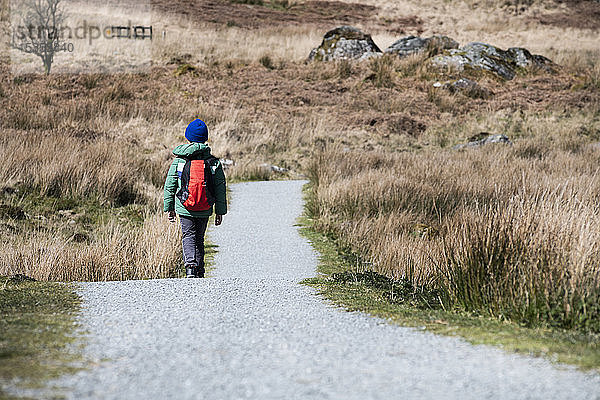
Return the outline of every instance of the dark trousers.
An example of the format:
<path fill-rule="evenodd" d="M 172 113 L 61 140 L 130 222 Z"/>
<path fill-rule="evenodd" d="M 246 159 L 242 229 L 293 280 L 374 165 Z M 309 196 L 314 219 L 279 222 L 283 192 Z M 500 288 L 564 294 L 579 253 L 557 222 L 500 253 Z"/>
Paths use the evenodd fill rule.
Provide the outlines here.
<path fill-rule="evenodd" d="M 204 272 L 204 238 L 208 222 L 208 218 L 196 218 L 179 215 L 182 229 L 182 243 L 184 263 L 186 267 L 197 267 Z"/>

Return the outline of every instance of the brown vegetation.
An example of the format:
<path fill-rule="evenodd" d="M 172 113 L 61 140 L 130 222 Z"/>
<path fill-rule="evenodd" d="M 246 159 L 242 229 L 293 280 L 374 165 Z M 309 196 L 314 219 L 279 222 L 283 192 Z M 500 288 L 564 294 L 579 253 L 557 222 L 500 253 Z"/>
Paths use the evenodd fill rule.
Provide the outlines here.
<path fill-rule="evenodd" d="M 199 115 L 211 126 L 211 143 L 217 155 L 233 159 L 237 164 L 227 172 L 230 179 L 268 178 L 271 172 L 259 166 L 265 161 L 299 172 L 306 171 L 315 150 L 334 145 L 350 151 L 392 152 L 453 145 L 482 130 L 505 132 L 512 136 L 529 136 L 533 130 L 550 131 L 561 124 L 571 124 L 573 130 L 594 139 L 597 131 L 591 117 L 600 97 L 589 75 L 529 76 L 507 83 L 482 81 L 497 94 L 489 102 L 431 87 L 436 78 L 421 72 L 419 56 L 403 60 L 386 58 L 368 63 L 299 64 L 287 62 L 270 69 L 260 64 L 233 60 L 196 67 L 178 75 L 179 64 L 154 69 L 146 75 L 88 75 L 14 76 L 3 74 L 0 116 L 2 121 L 1 150 L 2 203 L 25 210 L 26 220 L 8 220 L 4 227 L 4 252 L 0 260 L 3 273 L 25 272 L 39 279 L 117 279 L 176 275 L 173 264 L 178 258 L 176 232 L 160 247 L 151 246 L 168 226 L 158 219 L 162 181 L 170 159 L 170 149 L 182 140 L 186 122 Z M 143 235 L 142 225 L 111 217 L 113 208 L 145 210 L 152 235 Z M 35 196 L 43 196 L 52 204 L 65 197 L 73 201 L 64 208 L 82 216 L 71 226 L 68 218 L 53 218 L 61 207 L 41 207 Z M 559 113 L 563 108 L 591 110 L 572 114 Z M 156 259 L 155 268 L 144 268 L 148 259 Z M 85 207 L 101 210 L 86 216 Z M 127 242 L 127 247 L 106 244 Z M 77 242 L 78 233 L 88 238 Z M 86 222 L 90 219 L 97 220 L 94 226 Z M 40 245 L 52 250 L 40 252 Z M 589 73 L 582 65 L 580 74 Z"/>
<path fill-rule="evenodd" d="M 595 166 L 600 158 L 595 142 L 600 139 L 600 83 L 599 52 L 592 44 L 593 31 L 582 29 L 562 30 L 530 21 L 534 11 L 544 15 L 557 11 L 555 3 L 532 2 L 515 15 L 510 7 L 490 13 L 496 2 L 395 2 L 372 0 L 365 6 L 342 3 L 291 3 L 281 8 L 213 1 L 200 22 L 184 2 L 153 3 L 184 25 L 155 43 L 156 66 L 144 74 L 13 76 L 4 62 L 0 76 L 0 241 L 0 274 L 24 273 L 43 280 L 102 280 L 177 276 L 178 260 L 178 231 L 161 216 L 161 187 L 174 145 L 181 143 L 187 122 L 201 116 L 210 127 L 210 143 L 216 155 L 236 161 L 227 174 L 229 179 L 271 179 L 273 173 L 260 165 L 266 162 L 310 175 L 315 188 L 309 208 L 318 228 L 333 235 L 371 262 L 376 270 L 391 277 L 403 277 L 444 290 L 443 305 L 530 322 L 545 321 L 559 326 L 598 330 L 599 241 L 597 235 L 599 190 Z M 385 57 L 367 62 L 303 63 L 311 47 L 318 45 L 334 9 L 350 22 L 377 29 L 375 40 L 393 41 L 397 26 L 410 32 L 457 33 L 459 41 L 484 40 L 502 46 L 525 45 L 563 65 L 555 75 L 533 74 L 506 83 L 477 75 L 478 82 L 494 94 L 487 99 L 432 86 L 459 76 L 432 74 L 422 67 L 423 55 L 402 59 Z M 515 145 L 453 151 L 452 146 L 484 131 L 509 135 Z M 398 24 L 392 19 L 415 15 L 423 9 L 422 25 Z M 507 20 L 516 28 L 504 34 Z M 466 20 L 450 24 L 451 19 L 461 15 Z M 210 21 L 210 12 L 222 19 Z"/>
<path fill-rule="evenodd" d="M 543 25 L 551 25 L 563 28 L 568 28 L 591 29 L 596 30 L 600 29 L 600 3 L 592 0 L 573 0 L 564 2 L 567 7 L 563 10 L 557 11 L 547 14 L 531 17 L 536 21 Z"/>
<path fill-rule="evenodd" d="M 415 284 L 442 289 L 444 307 L 480 312 L 533 324 L 544 321 L 552 325 L 570 328 L 576 327 L 599 331 L 600 311 L 597 307 L 600 294 L 600 238 L 597 233 L 600 222 L 598 164 L 600 153 L 573 125 L 561 127 L 549 137 L 533 135 L 512 146 L 494 145 L 484 148 L 392 154 L 383 152 L 355 153 L 329 149 L 320 154 L 311 169 L 314 192 L 308 207 L 319 229 L 332 234 L 369 261 L 369 268 L 395 278 L 407 278 Z M 593 129 L 598 132 L 598 124 L 592 122 Z"/>
<path fill-rule="evenodd" d="M 155 12 L 173 16 L 193 19 L 197 23 L 209 23 L 253 29 L 286 25 L 313 25 L 325 29 L 332 25 L 355 24 L 376 24 L 376 17 L 381 10 L 376 6 L 358 3 L 348 3 L 337 1 L 325 1 L 315 0 L 303 1 L 271 0 L 203 0 L 192 2 L 184 1 L 152 0 L 152 5 Z M 423 22 L 416 16 L 400 16 L 381 22 L 386 26 L 393 26 L 394 30 L 403 29 L 418 29 Z"/>

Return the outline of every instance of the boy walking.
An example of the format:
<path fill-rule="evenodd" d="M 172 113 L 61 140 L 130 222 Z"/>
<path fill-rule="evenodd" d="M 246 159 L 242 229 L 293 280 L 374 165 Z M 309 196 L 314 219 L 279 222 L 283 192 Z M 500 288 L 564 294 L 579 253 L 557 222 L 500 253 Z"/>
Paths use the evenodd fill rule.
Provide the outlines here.
<path fill-rule="evenodd" d="M 175 158 L 169 169 L 164 188 L 164 209 L 171 223 L 175 223 L 175 214 L 179 215 L 182 231 L 182 243 L 184 264 L 186 269 L 186 277 L 191 278 L 196 277 L 203 278 L 205 273 L 204 262 L 204 239 L 209 217 L 215 212 L 215 225 L 221 225 L 223 215 L 227 214 L 226 187 L 226 182 L 221 163 L 217 158 L 211 155 L 211 148 L 204 143 L 208 140 L 208 130 L 206 124 L 198 118 L 187 126 L 184 137 L 191 143 L 177 146 L 173 151 Z"/>

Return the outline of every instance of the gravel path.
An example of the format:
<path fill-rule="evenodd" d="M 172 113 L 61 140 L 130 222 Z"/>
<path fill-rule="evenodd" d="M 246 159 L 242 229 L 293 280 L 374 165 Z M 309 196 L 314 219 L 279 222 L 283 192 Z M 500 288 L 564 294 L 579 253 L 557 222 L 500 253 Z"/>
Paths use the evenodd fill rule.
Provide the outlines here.
<path fill-rule="evenodd" d="M 216 268 L 209 279 L 136 281 L 81 284 L 85 310 L 81 321 L 90 334 L 86 354 L 96 362 L 95 367 L 57 382 L 67 388 L 66 397 L 77 399 L 448 399 L 600 399 L 600 377 L 553 365 L 543 360 L 507 354 L 495 348 L 471 345 L 459 339 L 439 336 L 413 329 L 394 326 L 359 313 L 347 313 L 327 304 L 311 289 L 296 283 L 315 274 L 317 256 L 293 225 L 302 208 L 301 189 L 303 181 L 239 183 L 232 186 L 231 210 L 221 227 L 210 227 L 210 237 L 219 247 L 216 259 Z"/>

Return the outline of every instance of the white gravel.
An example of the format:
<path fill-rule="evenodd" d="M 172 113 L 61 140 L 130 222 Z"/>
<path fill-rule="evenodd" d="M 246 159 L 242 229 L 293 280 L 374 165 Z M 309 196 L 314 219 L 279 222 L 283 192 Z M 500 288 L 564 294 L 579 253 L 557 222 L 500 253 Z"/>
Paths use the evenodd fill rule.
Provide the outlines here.
<path fill-rule="evenodd" d="M 85 355 L 95 362 L 92 368 L 56 382 L 70 399 L 521 399 L 600 399 L 600 377 L 538 359 L 509 354 L 492 347 L 471 345 L 460 339 L 435 335 L 414 329 L 399 327 L 359 313 L 348 313 L 327 304 L 310 289 L 296 282 L 315 275 L 317 255 L 293 225 L 302 208 L 301 189 L 303 181 L 249 183 L 232 185 L 231 210 L 221 227 L 210 227 L 209 236 L 219 247 L 214 271 L 211 278 L 93 283 L 80 284 L 85 309 L 80 321 L 89 333 Z"/>

